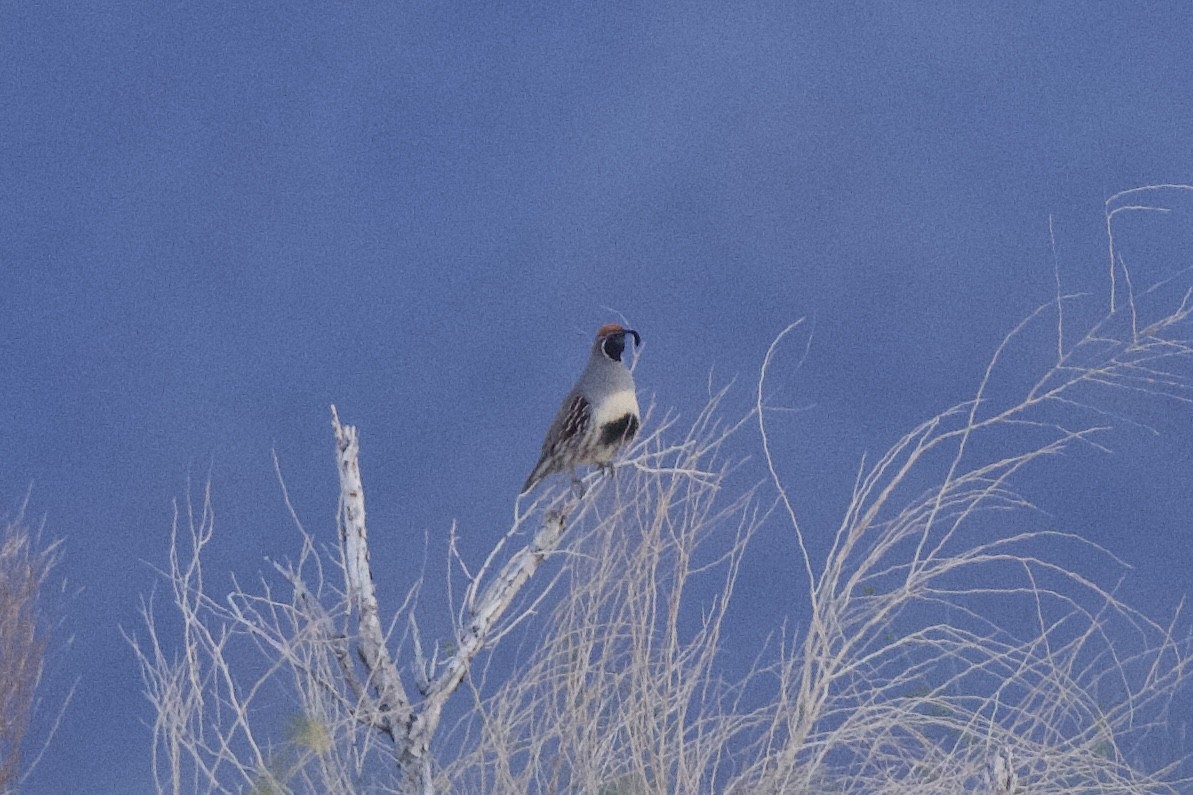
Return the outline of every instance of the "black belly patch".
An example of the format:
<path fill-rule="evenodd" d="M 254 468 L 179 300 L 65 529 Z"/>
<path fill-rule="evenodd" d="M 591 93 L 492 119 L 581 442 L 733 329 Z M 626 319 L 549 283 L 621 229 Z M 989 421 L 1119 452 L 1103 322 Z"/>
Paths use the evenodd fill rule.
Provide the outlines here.
<path fill-rule="evenodd" d="M 627 413 L 615 421 L 607 423 L 602 427 L 600 440 L 602 445 L 607 446 L 630 442 L 636 434 L 639 428 L 639 420 L 637 416 Z"/>

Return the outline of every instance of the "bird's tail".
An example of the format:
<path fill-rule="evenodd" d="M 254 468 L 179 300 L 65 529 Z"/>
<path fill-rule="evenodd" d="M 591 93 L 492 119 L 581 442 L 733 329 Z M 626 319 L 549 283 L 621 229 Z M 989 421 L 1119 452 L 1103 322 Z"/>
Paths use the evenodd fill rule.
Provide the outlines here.
<path fill-rule="evenodd" d="M 546 475 L 547 463 L 546 458 L 542 458 L 528 477 L 521 489 L 519 495 L 525 494 L 529 491 Z"/>
<path fill-rule="evenodd" d="M 561 461 L 557 453 L 553 454 L 552 450 L 548 449 L 544 451 L 534 468 L 525 482 L 519 494 L 523 495 L 535 487 L 540 481 L 553 474 L 568 469 L 568 464 Z"/>

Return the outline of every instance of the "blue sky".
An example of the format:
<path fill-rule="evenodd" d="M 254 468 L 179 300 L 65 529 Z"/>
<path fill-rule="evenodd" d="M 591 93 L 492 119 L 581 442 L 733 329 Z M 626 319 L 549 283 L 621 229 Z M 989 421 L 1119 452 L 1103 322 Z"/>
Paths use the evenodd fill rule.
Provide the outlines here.
<path fill-rule="evenodd" d="M 783 397 L 803 410 L 776 425 L 809 522 L 830 533 L 862 452 L 882 450 L 918 421 L 970 395 L 1000 337 L 1054 291 L 1054 264 L 1068 290 L 1103 291 L 1107 265 L 1103 200 L 1138 184 L 1193 181 L 1193 15 L 1177 4 L 764 3 L 534 4 L 378 3 L 0 3 L 0 511 L 13 514 L 31 485 L 29 515 L 64 543 L 66 654 L 55 660 L 44 693 L 50 705 L 81 675 L 63 726 L 26 792 L 146 791 L 150 737 L 136 664 L 119 628 L 137 629 L 137 610 L 166 554 L 172 501 L 212 480 L 217 523 L 211 578 L 245 578 L 297 546 L 271 466 L 275 450 L 300 518 L 331 542 L 336 494 L 327 405 L 361 428 L 376 567 L 401 594 L 425 531 L 433 560 L 453 519 L 474 556 L 499 536 L 558 400 L 582 365 L 593 330 L 622 313 L 644 336 L 638 379 L 645 400 L 690 415 L 703 403 L 707 379 L 740 381 L 730 408 L 742 411 L 768 342 L 793 319 L 814 317 L 814 344 L 802 370 L 788 356 Z M 1050 506 L 1063 526 L 1097 540 L 1133 566 L 1121 589 L 1163 618 L 1190 592 L 1188 416 L 1151 408 L 1162 437 L 1123 435 L 1112 457 L 1075 463 L 1078 475 Z M 1172 194 L 1166 217 L 1123 218 L 1117 242 L 1142 282 L 1188 266 L 1193 198 Z M 757 556 L 742 598 L 765 597 L 769 572 L 790 553 Z"/>

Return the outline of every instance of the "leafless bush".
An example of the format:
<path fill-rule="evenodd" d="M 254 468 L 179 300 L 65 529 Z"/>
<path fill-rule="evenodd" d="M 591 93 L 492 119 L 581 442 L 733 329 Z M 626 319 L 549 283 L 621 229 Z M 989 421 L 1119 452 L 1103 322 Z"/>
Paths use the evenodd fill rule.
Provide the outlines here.
<path fill-rule="evenodd" d="M 8 524 L 0 532 L 0 792 L 15 791 L 27 769 L 22 758 L 22 751 L 35 705 L 35 695 L 43 673 L 49 625 L 44 614 L 44 587 L 57 559 L 57 545 L 39 547 L 26 524 L 19 520 Z"/>
<path fill-rule="evenodd" d="M 742 736 L 763 726 L 762 713 L 740 713 L 737 703 L 747 682 L 725 684 L 718 664 L 726 618 L 748 544 L 768 514 L 751 487 L 728 494 L 722 487 L 732 467 L 719 454 L 723 442 L 739 428 L 717 421 L 723 392 L 712 396 L 705 410 L 687 430 L 678 433 L 678 422 L 666 421 L 638 447 L 632 463 L 575 519 L 577 536 L 545 604 L 546 621 L 526 639 L 526 662 L 487 699 L 482 676 L 472 693 L 477 699 L 455 742 L 470 749 L 444 771 L 439 788 L 454 792 L 703 792 L 728 769 L 732 749 Z"/>
<path fill-rule="evenodd" d="M 1193 404 L 1192 294 L 1170 284 L 1136 295 L 1111 240 L 1112 298 L 1106 315 L 1084 333 L 1073 333 L 1069 310 L 1077 299 L 1058 294 L 1006 337 L 972 398 L 922 423 L 859 472 L 849 503 L 836 529 L 807 529 L 798 519 L 801 496 L 775 464 L 766 381 L 776 352 L 799 323 L 780 334 L 766 355 L 752 412 L 735 422 L 721 420 L 722 392 L 690 423 L 666 416 L 629 453 L 613 480 L 593 477 L 582 500 L 563 488 L 517 508 L 509 531 L 482 566 L 469 568 L 458 556 L 454 637 L 427 656 L 415 613 L 417 584 L 402 605 L 383 610 L 373 591 L 355 429 L 335 423 L 341 479 L 340 554 L 324 556 L 305 532 L 297 562 L 277 566 L 253 594 L 238 585 L 223 599 L 204 584 L 202 552 L 214 532 L 209 500 L 177 522 L 166 579 L 182 641 L 169 651 L 152 602 L 145 607 L 147 641 L 135 643 L 156 717 L 154 766 L 161 791 L 659 793 L 1177 793 L 1183 785 L 1178 764 L 1152 771 L 1132 762 L 1130 748 L 1164 723 L 1166 706 L 1188 674 L 1188 648 L 1171 623 L 1158 623 L 1120 600 L 1083 562 L 1091 555 L 1113 556 L 1043 518 L 1020 492 L 1042 468 L 1062 464 L 1059 454 L 1100 450 L 1112 425 L 1129 424 L 1132 400 Z M 761 527 L 777 520 L 788 525 L 803 566 L 790 574 L 791 605 L 749 605 L 781 626 L 746 675 L 727 679 L 724 661 L 727 614 L 750 542 Z M 1041 322 L 1054 329 L 1054 357 L 1016 393 L 1022 374 L 998 383 L 1005 355 Z M 725 441 L 757 427 L 767 479 L 755 484 L 726 454 Z M 438 732 L 445 704 L 463 684 L 464 718 Z M 498 644 L 516 644 L 513 666 L 487 655 Z M 827 555 L 813 555 L 812 532 L 833 538 Z M 1113 216 L 1127 207 L 1107 204 L 1108 230 Z"/>

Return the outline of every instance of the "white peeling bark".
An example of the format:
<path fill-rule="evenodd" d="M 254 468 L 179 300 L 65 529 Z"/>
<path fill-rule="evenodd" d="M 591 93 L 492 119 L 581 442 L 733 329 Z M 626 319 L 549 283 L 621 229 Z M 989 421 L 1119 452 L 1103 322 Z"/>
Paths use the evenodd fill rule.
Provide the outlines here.
<path fill-rule="evenodd" d="M 331 406 L 337 449 L 337 465 L 341 488 L 338 515 L 338 526 L 348 600 L 358 619 L 358 655 L 367 672 L 367 685 L 374 698 L 370 710 L 369 721 L 375 728 L 391 737 L 400 750 L 406 745 L 412 714 L 411 704 L 386 646 L 369 559 L 363 488 L 359 465 L 359 444 L 355 426 L 341 426 L 336 409 Z"/>
<path fill-rule="evenodd" d="M 414 706 L 409 699 L 387 648 L 369 560 L 363 488 L 359 465 L 359 445 L 355 426 L 341 425 L 335 406 L 331 407 L 341 491 L 338 524 L 347 594 L 359 624 L 357 654 L 368 676 L 364 688 L 360 688 L 353 675 L 351 662 L 345 654 L 340 664 L 358 695 L 367 688 L 368 698 L 362 700 L 363 720 L 392 739 L 408 791 L 434 795 L 429 745 L 439 724 L 444 704 L 459 686 L 494 628 L 509 608 L 522 587 L 559 542 L 565 527 L 565 514 L 556 512 L 549 513 L 531 543 L 514 554 L 482 590 L 480 582 L 474 581 L 468 592 L 482 591 L 482 596 L 469 606 L 467 625 L 456 628 L 456 652 L 427 675 L 420 686 L 424 701 Z"/>
<path fill-rule="evenodd" d="M 421 712 L 414 720 L 411 732 L 412 754 L 420 757 L 427 753 L 430 740 L 437 728 L 443 706 L 462 681 L 476 656 L 483 649 L 488 635 L 508 609 L 519 591 L 559 542 L 565 526 L 565 515 L 561 513 L 549 513 L 531 543 L 514 554 L 485 589 L 482 596 L 471 609 L 468 625 L 457 629 L 456 652 L 444 662 L 442 671 L 430 682 Z"/>

